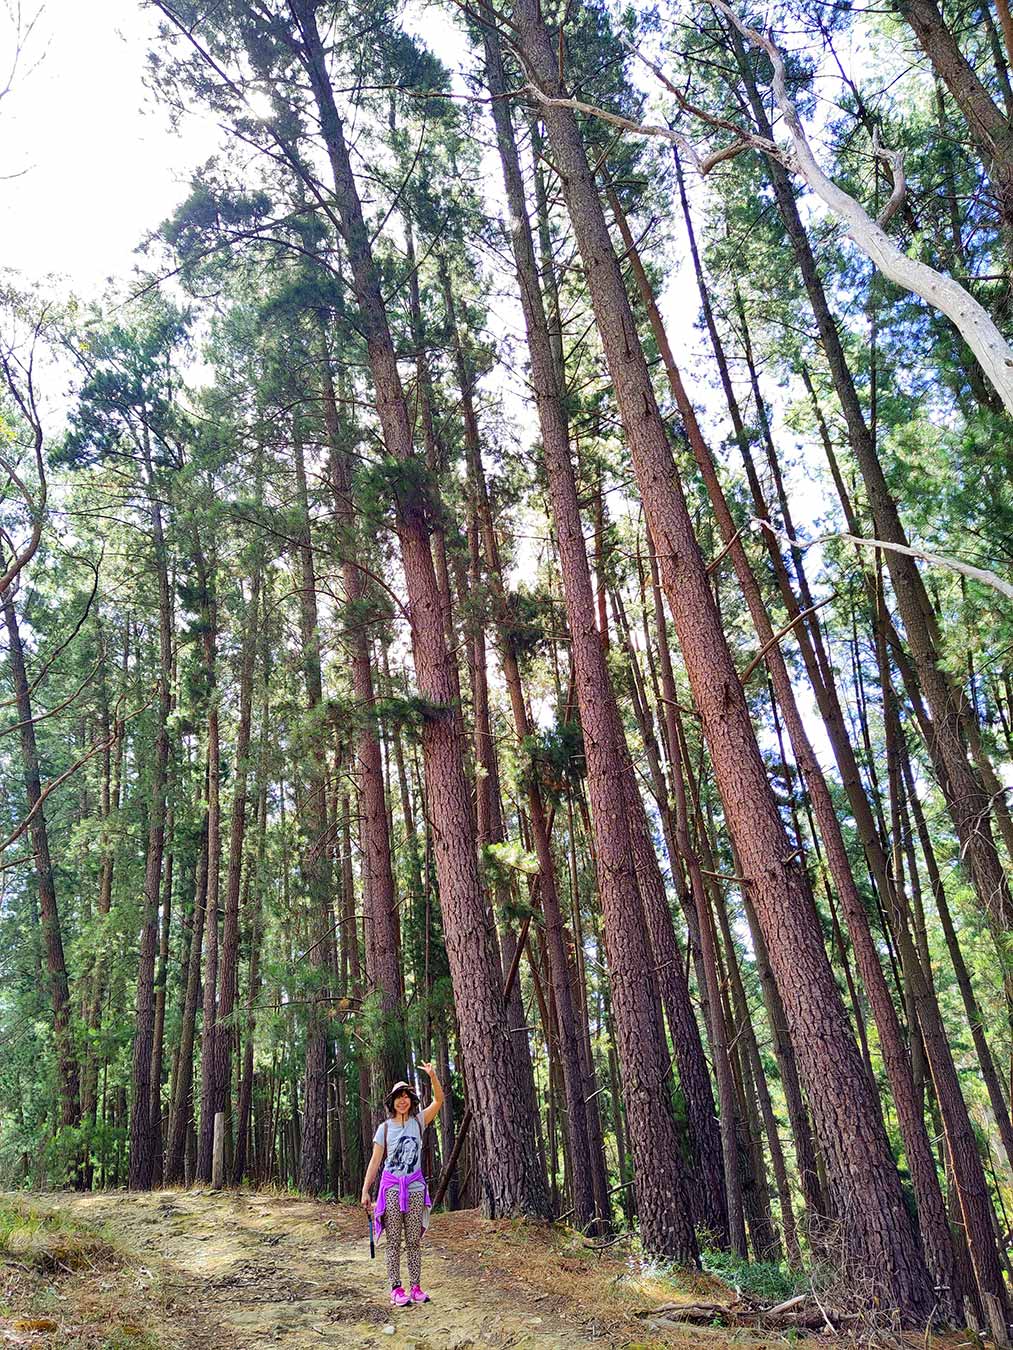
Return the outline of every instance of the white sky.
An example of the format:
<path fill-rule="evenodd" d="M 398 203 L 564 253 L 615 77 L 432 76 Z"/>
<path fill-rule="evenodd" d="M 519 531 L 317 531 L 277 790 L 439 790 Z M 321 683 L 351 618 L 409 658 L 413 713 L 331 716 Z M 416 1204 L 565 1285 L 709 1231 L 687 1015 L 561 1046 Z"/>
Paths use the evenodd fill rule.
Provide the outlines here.
<path fill-rule="evenodd" d="M 144 85 L 147 53 L 157 28 L 157 14 L 136 0 L 47 0 L 9 95 L 0 101 L 0 266 L 19 270 L 27 282 L 54 275 L 82 300 L 96 299 L 109 289 L 120 293 L 138 261 L 135 252 L 141 240 L 174 210 L 187 193 L 191 173 L 227 140 L 209 115 L 192 112 L 177 130 Z M 660 301 L 675 352 L 694 386 L 694 395 L 717 443 L 723 418 L 708 379 L 696 379 L 706 343 L 694 326 L 699 303 L 681 229 L 675 229 L 671 266 Z M 412 0 L 407 25 L 434 45 L 451 67 L 467 61 L 465 41 L 444 14 L 424 0 Z M 821 513 L 826 501 L 821 472 L 811 476 L 795 471 L 791 488 L 802 529 Z M 518 305 L 501 300 L 490 317 L 493 331 L 520 330 Z M 0 85 L 13 56 L 14 31 L 0 5 Z M 534 418 L 525 414 L 523 389 L 502 390 L 523 435 L 530 434 Z M 494 156 L 489 156 L 490 209 L 503 210 Z M 807 716 L 821 759 L 826 755 L 819 721 Z M 772 389 L 774 417 L 780 422 L 780 399 Z M 30 18 L 36 0 L 22 0 Z M 432 41 L 436 24 L 442 40 Z"/>
<path fill-rule="evenodd" d="M 0 261 L 34 279 L 49 274 L 64 277 L 77 294 L 88 299 L 102 292 L 107 278 L 128 276 L 135 263 L 134 251 L 142 237 L 166 218 L 183 196 L 191 171 L 213 152 L 219 136 L 214 125 L 191 117 L 184 136 L 173 133 L 166 112 L 155 107 L 143 84 L 148 43 L 156 30 L 156 14 L 133 0 L 47 0 L 9 95 L 0 104 Z M 0 10 L 0 78 L 5 78 L 13 52 L 14 29 Z M 33 0 L 21 0 L 29 17 L 36 10 Z"/>
<path fill-rule="evenodd" d="M 194 110 L 177 130 L 144 85 L 147 54 L 158 25 L 157 13 L 137 0 L 45 0 L 10 92 L 0 105 L 0 265 L 20 270 L 28 282 L 53 274 L 82 299 L 98 298 L 114 278 L 120 292 L 137 262 L 137 245 L 184 199 L 192 172 L 228 140 L 209 114 Z M 694 326 L 699 304 L 681 232 L 677 226 L 661 304 L 676 354 L 690 376 L 697 374 L 707 344 Z M 468 63 L 467 44 L 459 27 L 426 0 L 411 0 L 404 15 L 407 27 L 429 41 L 451 67 Z M 792 484 L 802 527 L 821 512 L 821 485 L 804 476 Z M 717 430 L 723 420 L 707 380 L 690 380 L 706 420 Z M 493 301 L 492 329 L 520 333 L 519 306 Z M 13 53 L 15 30 L 0 6 L 0 82 L 4 81 Z M 488 155 L 489 209 L 502 211 L 495 156 Z M 519 387 L 514 393 L 515 412 L 526 431 L 529 420 L 515 404 L 525 395 Z M 21 0 L 29 20 L 42 0 Z"/>

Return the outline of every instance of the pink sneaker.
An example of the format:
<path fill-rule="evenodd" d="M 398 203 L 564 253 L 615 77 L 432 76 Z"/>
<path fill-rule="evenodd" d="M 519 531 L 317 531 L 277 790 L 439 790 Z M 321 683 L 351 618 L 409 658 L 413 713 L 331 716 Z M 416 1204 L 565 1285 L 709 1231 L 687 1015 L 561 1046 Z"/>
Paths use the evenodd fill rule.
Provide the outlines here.
<path fill-rule="evenodd" d="M 405 1292 L 402 1286 L 398 1286 L 391 1291 L 390 1300 L 392 1305 L 398 1307 L 403 1307 L 410 1303 L 412 1300 Z"/>
<path fill-rule="evenodd" d="M 425 1292 L 417 1284 L 412 1286 L 409 1297 L 413 1303 L 425 1303 L 430 1301 L 430 1296 Z"/>

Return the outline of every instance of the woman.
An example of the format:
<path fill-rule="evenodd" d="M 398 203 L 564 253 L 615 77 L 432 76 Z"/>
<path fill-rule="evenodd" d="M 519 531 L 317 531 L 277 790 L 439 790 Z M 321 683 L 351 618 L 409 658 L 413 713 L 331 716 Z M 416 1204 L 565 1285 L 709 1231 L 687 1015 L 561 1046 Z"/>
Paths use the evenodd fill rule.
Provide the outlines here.
<path fill-rule="evenodd" d="M 361 1203 L 372 1217 L 377 1236 L 384 1230 L 387 1235 L 387 1266 L 391 1287 L 390 1302 L 397 1307 L 429 1301 L 429 1295 L 421 1289 L 421 1239 L 429 1223 L 430 1199 L 421 1164 L 423 1131 L 435 1117 L 444 1101 L 444 1093 L 432 1063 L 424 1063 L 419 1066 L 429 1076 L 434 1098 L 419 1117 L 420 1099 L 415 1089 L 405 1081 L 395 1084 L 385 1099 L 387 1118 L 378 1126 L 362 1190 Z M 406 1247 L 410 1292 L 406 1294 L 401 1282 L 400 1266 L 402 1239 Z M 370 1189 L 382 1163 L 384 1163 L 375 1210 L 370 1200 Z"/>

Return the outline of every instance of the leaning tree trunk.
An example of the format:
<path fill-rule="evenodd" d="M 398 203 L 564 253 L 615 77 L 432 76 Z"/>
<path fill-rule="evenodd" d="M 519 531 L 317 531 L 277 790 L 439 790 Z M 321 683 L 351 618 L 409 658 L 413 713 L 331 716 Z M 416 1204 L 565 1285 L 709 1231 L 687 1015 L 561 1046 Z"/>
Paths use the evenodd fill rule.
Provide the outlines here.
<path fill-rule="evenodd" d="M 481 1139 L 480 1157 L 486 1208 L 493 1213 L 529 1212 L 546 1215 L 549 1196 L 538 1166 L 533 1121 L 517 1119 L 509 1134 L 500 1129 L 502 1103 L 522 1098 L 513 1061 L 504 1051 L 509 1032 L 500 973 L 479 876 L 467 784 L 454 707 L 454 678 L 443 625 L 443 599 L 436 579 L 429 539 L 429 514 L 425 493 L 414 488 L 416 460 L 407 406 L 372 253 L 311 0 L 292 0 L 291 8 L 301 34 L 305 62 L 332 171 L 335 203 L 349 257 L 362 332 L 366 341 L 379 419 L 387 452 L 405 467 L 405 477 L 395 493 L 396 524 L 409 599 L 411 636 L 418 687 L 429 708 L 422 727 L 422 744 L 448 958 L 456 997 L 469 1090 Z"/>
<path fill-rule="evenodd" d="M 621 419 L 624 425 L 662 577 L 729 825 L 745 870 L 788 1016 L 823 1145 L 846 1203 L 843 1236 L 851 1260 L 910 1325 L 925 1321 L 935 1305 L 931 1282 L 906 1210 L 873 1085 L 866 1076 L 824 948 L 820 928 L 770 788 L 739 679 L 727 646 L 651 382 L 650 376 L 573 111 L 551 106 L 545 110 L 553 160 L 561 178 Z M 562 94 L 554 47 L 533 0 L 516 0 L 512 16 L 529 69 L 549 96 Z"/>
<path fill-rule="evenodd" d="M 729 552 L 770 672 L 771 680 L 822 835 L 830 872 L 842 901 L 862 977 L 876 1015 L 881 1044 L 915 1187 L 926 1255 L 938 1288 L 948 1291 L 943 1302 L 947 1317 L 960 1316 L 961 1298 L 944 1205 L 930 1145 L 917 1097 L 901 1027 L 885 980 L 829 789 L 802 720 L 791 681 L 764 603 L 720 485 L 713 460 L 679 373 L 646 275 L 615 192 L 610 199 L 666 369 L 672 393 L 683 420 L 690 446 L 702 474 L 723 541 Z"/>
<path fill-rule="evenodd" d="M 503 94 L 505 82 L 494 34 L 486 35 L 487 70 L 497 122 L 496 131 L 511 221 L 511 236 L 519 282 L 560 561 L 591 800 L 596 869 L 606 937 L 605 944 L 625 1102 L 638 1185 L 637 1200 L 644 1249 L 686 1263 L 695 1263 L 697 1256 L 676 1129 L 668 1093 L 668 1054 L 653 980 L 644 977 L 652 965 L 637 888 L 625 790 L 627 751 L 595 616 L 595 604 L 558 381 L 545 314 L 512 125 Z"/>
<path fill-rule="evenodd" d="M 56 890 L 44 809 L 38 753 L 23 643 L 10 589 L 2 597 L 20 735 L 23 774 L 30 822 L 29 829 L 39 900 L 39 916 L 50 988 L 59 1089 L 60 1127 L 71 1128 L 80 1122 L 79 1070 L 73 1044 L 69 988 Z"/>
<path fill-rule="evenodd" d="M 933 751 L 939 778 L 978 899 L 992 926 L 1001 960 L 1008 965 L 1004 934 L 1013 927 L 1013 900 L 991 833 L 989 797 L 967 757 L 961 737 L 961 697 L 940 662 L 937 621 L 915 560 L 891 549 L 887 552 L 887 563 L 919 682 L 931 712 L 934 730 Z M 770 175 L 778 206 L 812 307 L 834 385 L 848 429 L 849 440 L 865 485 L 878 538 L 906 546 L 907 542 L 894 498 L 890 491 L 855 389 L 842 341 L 829 307 L 786 169 L 774 160 L 769 160 Z M 763 136 L 772 134 L 765 107 L 749 66 L 740 35 L 734 29 L 730 36 L 757 127 Z"/>
<path fill-rule="evenodd" d="M 931 63 L 965 118 L 972 141 L 991 179 L 997 207 L 1000 230 L 1008 258 L 1013 250 L 1013 126 L 1007 116 L 997 107 L 987 89 L 961 51 L 935 0 L 897 0 L 897 9 L 910 26 Z"/>

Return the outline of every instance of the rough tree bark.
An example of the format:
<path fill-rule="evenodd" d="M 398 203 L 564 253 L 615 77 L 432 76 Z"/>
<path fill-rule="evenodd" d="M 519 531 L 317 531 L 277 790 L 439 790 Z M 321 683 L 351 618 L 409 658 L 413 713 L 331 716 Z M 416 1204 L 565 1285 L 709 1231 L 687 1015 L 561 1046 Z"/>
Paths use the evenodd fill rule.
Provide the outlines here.
<path fill-rule="evenodd" d="M 961 51 L 935 0 L 895 0 L 896 9 L 910 26 L 935 70 L 964 116 L 969 132 L 983 164 L 991 177 L 1000 227 L 1007 252 L 1013 247 L 1013 129 L 1007 116 L 997 107 L 986 88 Z M 1005 9 L 1004 34 L 1010 12 Z"/>
<path fill-rule="evenodd" d="M 696 1262 L 696 1245 L 688 1210 L 685 1181 L 667 1087 L 668 1059 L 654 984 L 643 977 L 651 964 L 649 947 L 633 897 L 639 900 L 624 786 L 628 756 L 596 620 L 596 610 L 557 375 L 548 331 L 513 131 L 502 95 L 505 84 L 494 33 L 486 36 L 487 74 L 494 97 L 497 139 L 508 199 L 511 238 L 520 290 L 559 553 L 587 768 L 597 874 L 623 1090 L 638 1185 L 636 1199 L 645 1249 L 685 1262 Z"/>
<path fill-rule="evenodd" d="M 768 783 L 741 686 L 726 643 L 656 400 L 621 275 L 573 111 L 550 105 L 544 110 L 553 159 L 561 178 L 619 411 L 627 437 L 666 593 L 727 818 L 765 935 L 821 1138 L 846 1207 L 842 1216 L 844 1238 L 850 1257 L 908 1323 L 917 1324 L 931 1313 L 934 1303 L 931 1282 L 904 1204 L 873 1086 L 865 1074 L 823 946 L 822 937 Z M 550 98 L 565 96 L 553 42 L 532 0 L 516 0 L 512 13 L 515 34 L 532 77 Z"/>
<path fill-rule="evenodd" d="M 448 957 L 456 996 L 468 1084 L 481 1139 L 480 1155 L 485 1209 L 494 1214 L 517 1212 L 548 1214 L 548 1195 L 537 1161 L 533 1120 L 520 1120 L 507 1137 L 499 1127 L 502 1102 L 521 1100 L 512 1057 L 502 1053 L 509 1032 L 498 963 L 479 877 L 467 785 L 454 708 L 454 679 L 443 626 L 443 604 L 430 549 L 426 491 L 414 470 L 417 464 L 407 406 L 368 235 L 316 23 L 315 6 L 308 0 L 292 0 L 291 7 L 300 34 L 302 58 L 310 81 L 333 177 L 334 197 L 351 268 L 361 330 L 365 338 L 381 430 L 388 453 L 403 466 L 404 477 L 396 492 L 396 525 L 408 591 L 412 643 L 418 687 L 429 708 L 421 733 Z"/>
<path fill-rule="evenodd" d="M 609 196 L 656 339 L 691 448 L 702 474 L 723 541 L 730 550 L 732 561 L 755 628 L 795 755 L 813 804 L 835 886 L 842 901 L 861 973 L 876 1015 L 882 1050 L 896 1105 L 918 1199 L 922 1235 L 928 1262 L 938 1287 L 946 1292 L 945 1314 L 951 1318 L 959 1316 L 962 1303 L 944 1205 L 930 1144 L 915 1090 L 902 1030 L 884 977 L 830 792 L 803 722 L 788 671 L 762 597 L 720 485 L 713 460 L 681 378 L 648 279 L 615 191 Z M 751 468 L 748 448 L 743 440 L 742 450 Z M 749 482 L 758 482 L 753 472 Z"/>

